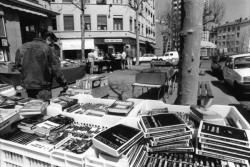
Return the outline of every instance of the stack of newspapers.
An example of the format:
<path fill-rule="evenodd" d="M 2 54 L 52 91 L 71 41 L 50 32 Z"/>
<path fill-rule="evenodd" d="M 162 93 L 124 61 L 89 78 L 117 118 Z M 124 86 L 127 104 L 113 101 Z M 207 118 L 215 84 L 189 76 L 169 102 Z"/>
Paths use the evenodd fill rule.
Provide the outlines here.
<path fill-rule="evenodd" d="M 223 126 L 205 122 L 201 121 L 198 132 L 198 136 L 196 153 L 206 156 L 222 159 L 241 164 L 245 164 L 249 165 L 250 153 L 250 141 L 249 143 L 250 135 L 250 131 L 231 127 L 227 126 Z"/>
<path fill-rule="evenodd" d="M 163 113 L 159 114 L 155 114 L 142 116 L 141 117 L 139 121 L 139 125 L 142 130 L 144 133 L 144 138 L 148 138 L 147 151 L 150 152 L 172 152 L 176 153 L 181 152 L 194 152 L 194 149 L 191 141 L 192 137 L 192 131 L 187 127 L 185 123 L 178 115 L 171 113 Z"/>

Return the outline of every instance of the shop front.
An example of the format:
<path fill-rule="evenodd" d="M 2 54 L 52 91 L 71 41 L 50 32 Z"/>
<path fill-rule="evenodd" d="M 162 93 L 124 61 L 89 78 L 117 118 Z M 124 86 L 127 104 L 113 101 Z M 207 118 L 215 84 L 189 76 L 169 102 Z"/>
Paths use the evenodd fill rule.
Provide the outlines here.
<path fill-rule="evenodd" d="M 60 41 L 60 43 L 62 51 L 62 59 L 71 59 L 75 60 L 83 58 L 81 56 L 81 43 L 82 45 L 81 39 L 64 39 Z M 95 49 L 94 43 L 94 39 L 85 39 L 85 59 L 87 55 L 87 53 L 91 51 L 91 49 Z"/>

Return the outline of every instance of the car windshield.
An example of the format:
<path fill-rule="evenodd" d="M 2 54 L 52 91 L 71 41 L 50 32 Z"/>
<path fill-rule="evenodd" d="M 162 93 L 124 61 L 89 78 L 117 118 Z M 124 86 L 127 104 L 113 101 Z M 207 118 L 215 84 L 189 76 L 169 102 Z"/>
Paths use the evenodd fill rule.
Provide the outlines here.
<path fill-rule="evenodd" d="M 250 56 L 248 57 L 240 57 L 235 59 L 234 63 L 234 67 L 237 68 L 250 68 Z"/>

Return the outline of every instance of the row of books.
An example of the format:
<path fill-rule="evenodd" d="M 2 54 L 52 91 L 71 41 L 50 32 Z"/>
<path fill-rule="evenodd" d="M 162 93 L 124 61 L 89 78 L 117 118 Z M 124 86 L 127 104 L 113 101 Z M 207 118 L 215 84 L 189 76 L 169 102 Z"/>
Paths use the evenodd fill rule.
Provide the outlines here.
<path fill-rule="evenodd" d="M 249 130 L 245 130 L 227 126 L 218 125 L 206 122 L 201 121 L 200 126 L 198 132 L 198 137 L 196 143 L 197 144 L 196 148 L 196 153 L 201 155 L 218 158 L 231 161 L 233 162 L 245 164 L 249 164 L 250 154 L 250 142 L 249 140 L 250 134 Z"/>
<path fill-rule="evenodd" d="M 205 156 L 197 155 L 193 153 L 148 153 L 144 162 L 142 166 L 147 167 L 167 167 L 171 166 L 182 167 L 194 167 L 192 166 L 201 167 L 246 167 L 246 165 L 238 163 L 236 163 L 225 161 L 215 158 L 209 158 Z"/>

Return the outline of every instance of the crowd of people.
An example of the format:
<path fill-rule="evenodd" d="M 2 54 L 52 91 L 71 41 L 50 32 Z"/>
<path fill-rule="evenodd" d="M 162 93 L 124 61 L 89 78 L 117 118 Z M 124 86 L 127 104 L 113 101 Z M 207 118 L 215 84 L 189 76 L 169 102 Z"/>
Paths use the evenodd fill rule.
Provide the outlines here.
<path fill-rule="evenodd" d="M 89 65 L 89 73 L 93 75 L 95 63 L 96 64 L 98 65 L 98 72 L 101 73 L 102 71 L 103 66 L 106 66 L 107 68 L 107 72 L 112 72 L 115 68 L 117 61 L 115 60 L 118 60 L 120 64 L 120 68 L 123 70 L 128 69 L 132 69 L 133 61 L 133 56 L 131 50 L 127 45 L 122 52 L 123 53 L 118 52 L 114 53 L 108 52 L 110 53 L 104 53 L 103 56 L 98 56 L 97 51 L 93 49 L 88 54 L 87 60 Z M 100 62 L 101 60 L 101 64 Z"/>

